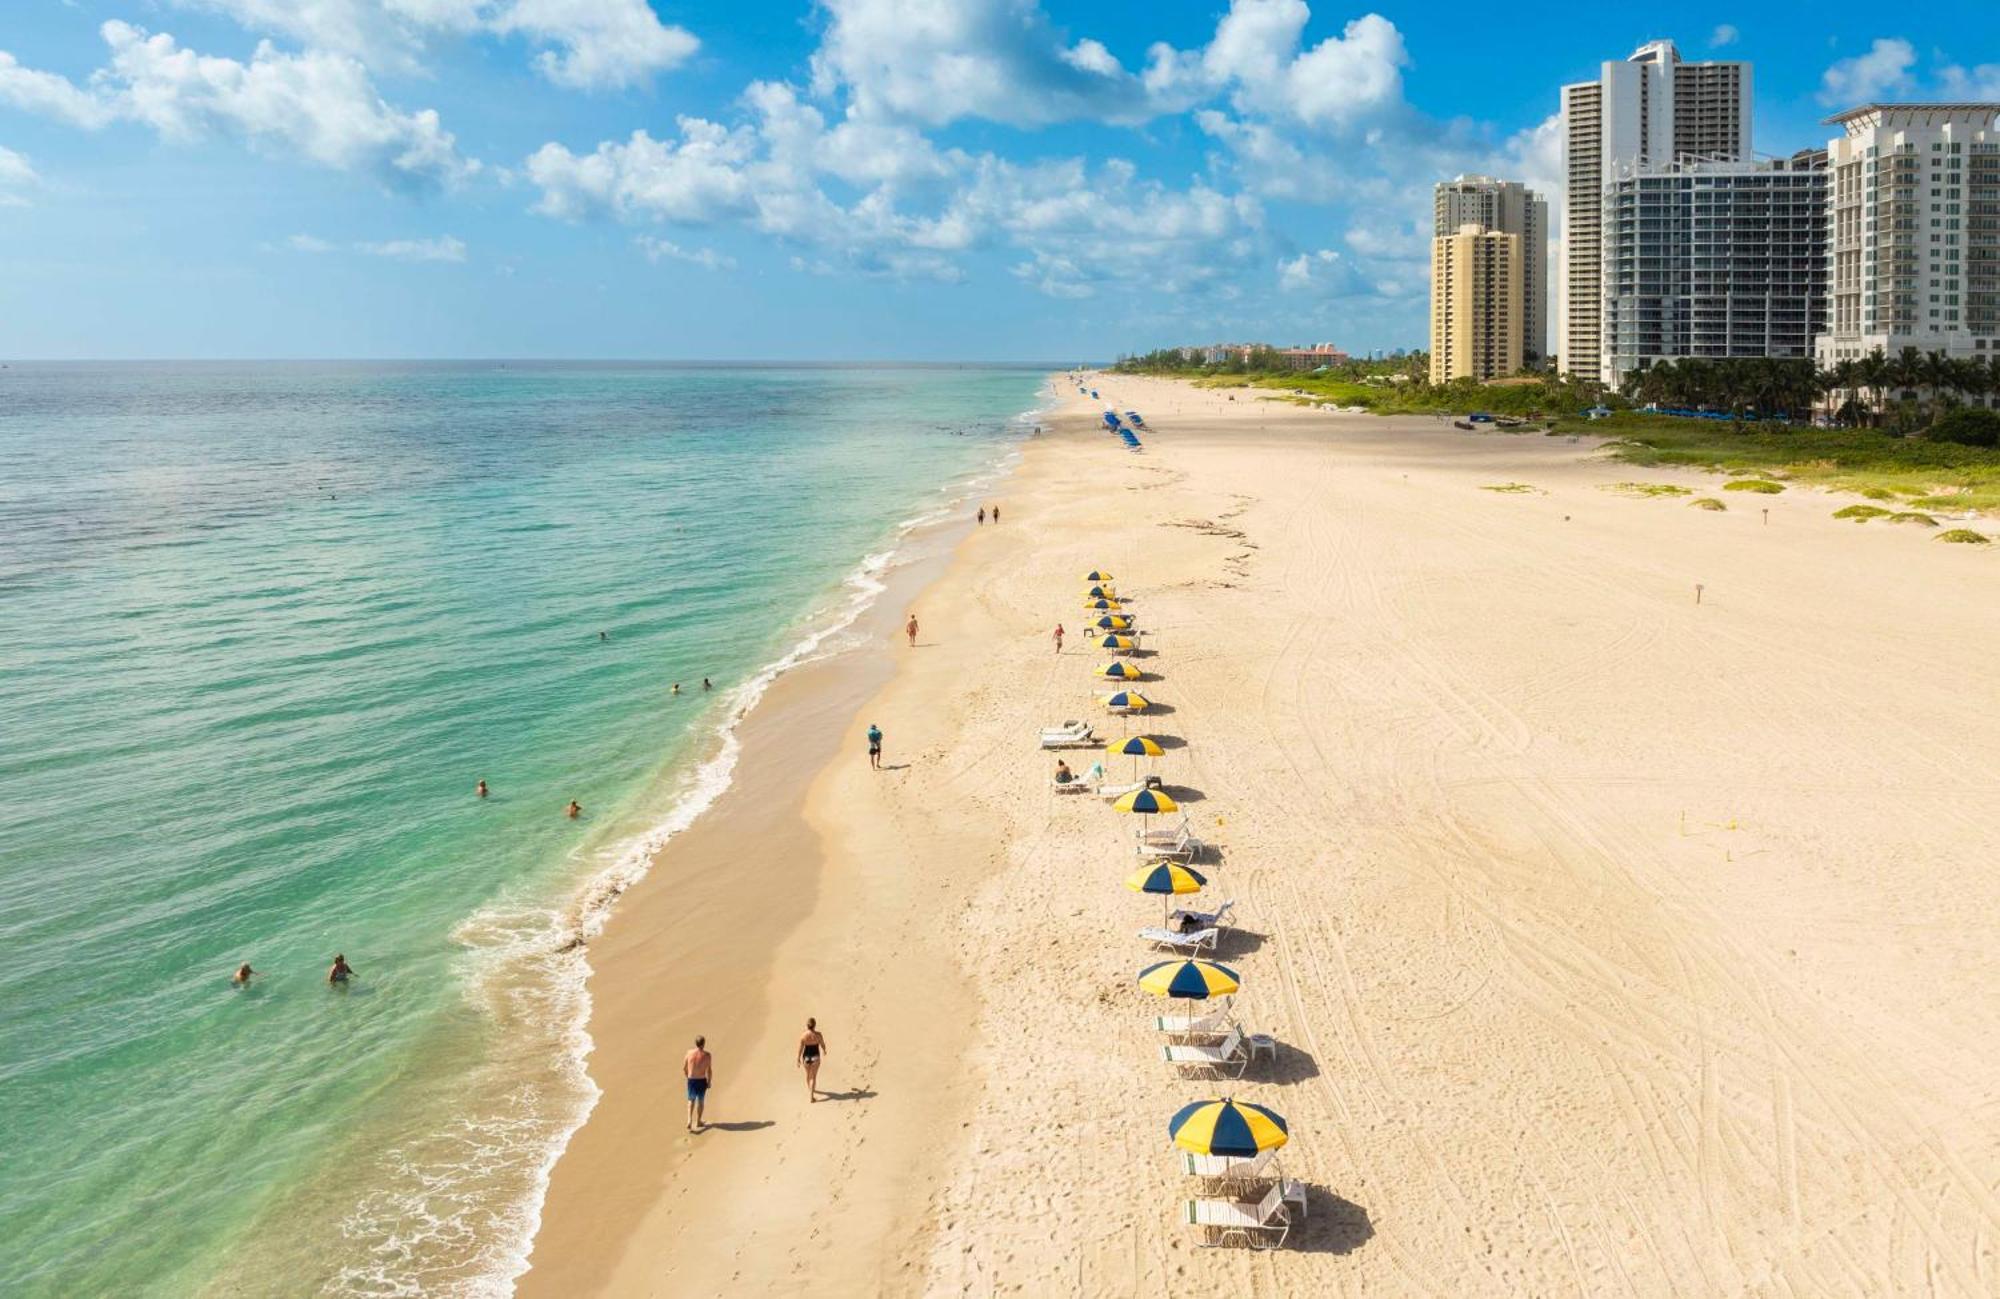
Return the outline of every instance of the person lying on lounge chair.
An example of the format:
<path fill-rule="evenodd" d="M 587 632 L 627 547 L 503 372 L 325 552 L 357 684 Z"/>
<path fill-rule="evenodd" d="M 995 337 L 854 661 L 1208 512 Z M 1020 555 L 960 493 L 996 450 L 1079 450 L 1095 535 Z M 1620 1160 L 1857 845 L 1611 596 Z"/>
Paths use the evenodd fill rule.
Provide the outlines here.
<path fill-rule="evenodd" d="M 1071 783 L 1075 777 L 1065 761 L 1059 759 L 1054 774 L 1055 783 L 1061 785 Z"/>

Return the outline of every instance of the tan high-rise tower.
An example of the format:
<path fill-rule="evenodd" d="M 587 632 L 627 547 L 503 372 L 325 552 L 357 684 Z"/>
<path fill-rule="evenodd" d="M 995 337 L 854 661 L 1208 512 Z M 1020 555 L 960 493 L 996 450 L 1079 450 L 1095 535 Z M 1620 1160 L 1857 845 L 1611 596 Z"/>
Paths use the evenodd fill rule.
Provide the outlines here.
<path fill-rule="evenodd" d="M 1509 376 L 1522 366 L 1524 320 L 1523 239 L 1516 234 L 1484 229 L 1476 223 L 1466 223 L 1455 233 L 1434 237 L 1432 249 L 1431 345 L 1430 382 L 1441 383 L 1460 378 L 1487 379 Z"/>
<path fill-rule="evenodd" d="M 1518 235 L 1522 240 L 1524 318 L 1520 327 L 1524 365 L 1537 366 L 1546 353 L 1548 322 L 1548 211 L 1546 199 L 1520 182 L 1473 175 L 1463 175 L 1441 183 L 1434 190 L 1434 237 L 1455 234 L 1468 223 L 1487 230 Z"/>

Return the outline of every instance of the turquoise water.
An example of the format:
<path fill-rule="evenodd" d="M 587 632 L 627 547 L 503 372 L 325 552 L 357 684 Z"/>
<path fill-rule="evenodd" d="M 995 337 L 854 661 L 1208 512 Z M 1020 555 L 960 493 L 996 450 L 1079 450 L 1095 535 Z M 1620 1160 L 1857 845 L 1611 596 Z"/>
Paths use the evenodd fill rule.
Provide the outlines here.
<path fill-rule="evenodd" d="M 853 613 L 903 526 L 999 462 L 1043 381 L 1032 371 L 444 365 L 15 365 L 0 378 L 0 1293 L 502 1293 L 524 1250 L 547 1164 L 592 1097 L 580 1068 L 583 952 L 576 946 L 645 843 L 687 816 L 728 774 L 721 722 L 759 691 L 761 671 Z M 344 990 L 323 981 L 336 951 L 359 972 Z M 262 972 L 243 992 L 227 976 L 245 960 Z"/>

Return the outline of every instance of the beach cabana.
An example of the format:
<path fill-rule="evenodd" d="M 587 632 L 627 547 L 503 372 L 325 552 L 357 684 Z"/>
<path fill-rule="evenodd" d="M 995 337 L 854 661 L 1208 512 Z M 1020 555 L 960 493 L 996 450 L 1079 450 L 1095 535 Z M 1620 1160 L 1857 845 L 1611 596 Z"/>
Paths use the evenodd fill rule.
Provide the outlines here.
<path fill-rule="evenodd" d="M 1132 663 L 1125 661 L 1114 661 L 1095 668 L 1095 675 L 1112 680 L 1127 681 L 1135 681 L 1143 679 L 1144 675 L 1143 669 Z"/>

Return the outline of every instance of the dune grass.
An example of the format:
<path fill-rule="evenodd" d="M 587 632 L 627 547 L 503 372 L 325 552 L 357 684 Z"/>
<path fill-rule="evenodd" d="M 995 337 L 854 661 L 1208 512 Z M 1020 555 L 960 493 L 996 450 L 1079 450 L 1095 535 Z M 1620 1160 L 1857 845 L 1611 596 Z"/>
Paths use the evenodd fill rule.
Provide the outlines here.
<path fill-rule="evenodd" d="M 1680 485 L 1664 483 L 1631 481 L 1602 485 L 1601 489 L 1623 495 L 1639 497 L 1664 497 L 1692 495 L 1692 489 Z"/>
<path fill-rule="evenodd" d="M 1759 478 L 1738 478 L 1723 484 L 1723 490 L 1750 492 L 1762 494 L 1778 494 L 1785 490 L 1783 485 L 1777 482 Z"/>
<path fill-rule="evenodd" d="M 1856 504 L 1837 509 L 1832 516 L 1837 519 L 1849 519 L 1863 523 L 1876 518 L 1890 517 L 1893 512 L 1874 505 Z"/>
<path fill-rule="evenodd" d="M 1938 535 L 1936 540 L 1949 543 L 1983 545 L 1990 544 L 1990 539 L 1983 534 L 1969 529 L 1956 528 L 1948 530 Z"/>
<path fill-rule="evenodd" d="M 1710 511 L 1727 511 L 1726 503 L 1715 497 L 1702 497 L 1689 502 L 1692 507 Z"/>
<path fill-rule="evenodd" d="M 1503 484 L 1482 485 L 1481 490 L 1505 494 L 1542 494 L 1541 489 L 1525 483 L 1508 482 Z"/>
<path fill-rule="evenodd" d="M 1890 523 L 1911 524 L 1923 527 L 1934 528 L 1938 526 L 1936 519 L 1930 515 L 1919 511 L 1903 511 L 1890 514 Z"/>

